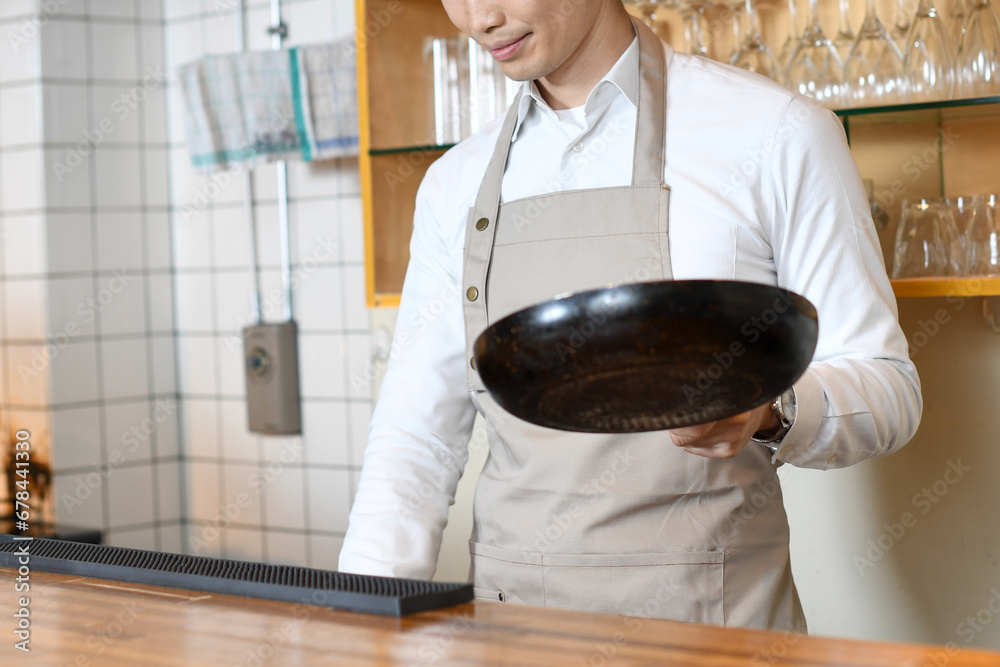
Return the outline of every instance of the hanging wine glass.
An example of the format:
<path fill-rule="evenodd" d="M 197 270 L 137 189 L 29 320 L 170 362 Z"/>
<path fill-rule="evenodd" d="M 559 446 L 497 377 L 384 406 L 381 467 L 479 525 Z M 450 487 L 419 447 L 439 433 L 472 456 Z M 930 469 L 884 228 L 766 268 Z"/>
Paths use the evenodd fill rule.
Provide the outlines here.
<path fill-rule="evenodd" d="M 818 19 L 818 0 L 810 0 L 807 23 L 790 58 L 785 75 L 789 86 L 800 93 L 810 97 L 826 106 L 835 108 L 843 105 L 843 64 L 833 44 L 824 34 Z"/>
<path fill-rule="evenodd" d="M 749 19 L 744 20 L 745 8 L 745 4 L 744 0 L 726 0 L 725 6 L 730 16 L 732 30 L 733 32 L 732 37 L 731 50 L 729 56 L 726 60 L 730 62 L 735 58 L 750 29 L 748 27 L 744 30 L 744 23 L 748 24 Z"/>
<path fill-rule="evenodd" d="M 989 0 L 973 0 L 971 7 L 964 26 L 964 33 L 959 53 L 959 73 L 962 83 L 960 93 L 966 96 L 973 97 L 996 95 L 1000 90 L 997 79 L 1000 74 L 1000 64 L 998 60 L 1000 53 L 1000 21 L 995 13 Z"/>
<path fill-rule="evenodd" d="M 947 34 L 947 27 L 943 19 L 937 12 L 931 0 L 920 0 L 908 38 L 904 60 L 904 66 L 909 82 L 911 98 L 915 101 L 927 101 L 951 98 L 954 90 L 954 77 L 955 65 L 952 55 L 953 49 Z"/>
<path fill-rule="evenodd" d="M 908 37 L 911 25 L 911 16 L 907 10 L 907 4 L 909 4 L 909 0 L 898 0 L 893 26 L 890 35 L 891 39 L 895 42 L 901 51 L 905 49 L 905 44 Z"/>
<path fill-rule="evenodd" d="M 964 33 L 964 25 L 968 15 L 969 9 L 969 5 L 968 0 L 953 0 L 947 21 L 949 41 L 956 50 L 961 46 L 962 40 Z"/>
<path fill-rule="evenodd" d="M 652 14 L 652 7 L 654 4 L 653 0 L 622 0 L 627 10 L 633 8 L 635 9 L 629 13 L 637 14 L 642 21 L 647 25 L 649 25 L 649 19 Z"/>
<path fill-rule="evenodd" d="M 849 0 L 838 0 L 839 6 L 839 23 L 838 32 L 834 38 L 833 42 L 843 62 L 846 60 L 855 40 L 856 36 L 850 25 L 850 11 Z"/>
<path fill-rule="evenodd" d="M 908 101 L 908 83 L 903 64 L 903 57 L 876 14 L 874 0 L 867 0 L 866 14 L 845 66 L 845 85 L 847 102 L 854 106 L 867 106 L 900 103 Z"/>
<path fill-rule="evenodd" d="M 691 26 L 690 35 L 688 39 L 688 53 L 708 57 L 708 42 L 704 37 L 703 27 L 707 5 L 701 0 L 683 0 L 690 10 L 691 22 Z"/>
<path fill-rule="evenodd" d="M 784 73 L 779 63 L 761 37 L 756 9 L 753 0 L 745 0 L 747 23 L 746 35 L 730 64 L 758 73 L 784 85 Z"/>
<path fill-rule="evenodd" d="M 787 68 L 793 53 L 797 47 L 799 39 L 799 35 L 797 23 L 797 8 L 795 0 L 788 0 L 788 7 L 787 11 L 788 17 L 788 33 L 778 56 L 779 60 L 783 66 Z"/>

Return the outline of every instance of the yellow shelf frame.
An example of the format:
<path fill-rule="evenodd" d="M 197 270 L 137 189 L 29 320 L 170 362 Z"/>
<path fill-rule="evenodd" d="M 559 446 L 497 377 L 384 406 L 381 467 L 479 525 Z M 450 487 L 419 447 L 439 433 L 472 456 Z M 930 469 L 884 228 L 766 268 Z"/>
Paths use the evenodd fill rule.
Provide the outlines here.
<path fill-rule="evenodd" d="M 955 296 L 960 297 L 991 296 L 1000 295 L 1000 277 L 966 277 L 956 278 L 935 277 L 931 278 L 916 278 L 893 280 L 891 282 L 896 298 L 921 297 L 940 297 Z"/>

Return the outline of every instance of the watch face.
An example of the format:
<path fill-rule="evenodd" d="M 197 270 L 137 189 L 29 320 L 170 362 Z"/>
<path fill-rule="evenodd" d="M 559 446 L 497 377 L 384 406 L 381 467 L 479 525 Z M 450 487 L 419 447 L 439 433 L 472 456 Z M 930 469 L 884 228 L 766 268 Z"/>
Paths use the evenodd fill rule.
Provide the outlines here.
<path fill-rule="evenodd" d="M 782 415 L 789 424 L 794 422 L 796 415 L 797 408 L 796 397 L 794 389 L 789 389 L 780 396 L 780 406 Z"/>

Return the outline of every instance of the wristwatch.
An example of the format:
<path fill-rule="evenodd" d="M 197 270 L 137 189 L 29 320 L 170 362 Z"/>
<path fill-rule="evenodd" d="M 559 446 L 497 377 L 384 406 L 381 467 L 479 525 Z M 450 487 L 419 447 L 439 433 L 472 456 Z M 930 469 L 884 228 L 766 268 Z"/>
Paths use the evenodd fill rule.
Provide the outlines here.
<path fill-rule="evenodd" d="M 768 446 L 772 449 L 776 449 L 793 425 L 796 414 L 796 397 L 794 388 L 790 388 L 774 399 L 770 408 L 780 424 L 778 429 L 772 433 L 765 433 L 757 432 L 750 438 L 754 441 Z"/>

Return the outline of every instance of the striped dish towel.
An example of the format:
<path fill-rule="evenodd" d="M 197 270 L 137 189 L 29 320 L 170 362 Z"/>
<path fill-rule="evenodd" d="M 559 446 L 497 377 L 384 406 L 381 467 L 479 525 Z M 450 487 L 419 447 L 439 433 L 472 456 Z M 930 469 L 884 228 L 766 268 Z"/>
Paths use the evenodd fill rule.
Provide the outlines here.
<path fill-rule="evenodd" d="M 287 50 L 208 56 L 179 68 L 179 79 L 184 99 L 186 132 L 193 166 L 207 168 L 223 168 L 236 163 L 256 164 L 281 159 L 311 161 L 358 155 L 358 126 L 354 39 L 348 38 L 339 42 L 291 48 Z"/>

